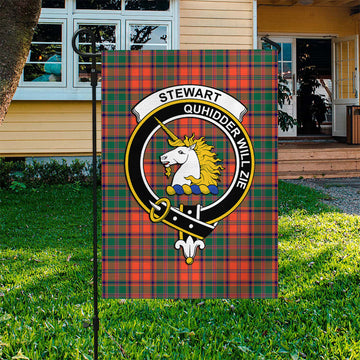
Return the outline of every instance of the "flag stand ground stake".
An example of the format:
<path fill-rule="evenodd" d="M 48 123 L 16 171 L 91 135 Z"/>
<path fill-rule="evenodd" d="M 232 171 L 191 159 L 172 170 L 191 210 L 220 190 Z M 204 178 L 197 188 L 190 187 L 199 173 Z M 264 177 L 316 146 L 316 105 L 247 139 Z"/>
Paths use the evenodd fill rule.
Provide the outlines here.
<path fill-rule="evenodd" d="M 96 128 L 96 90 L 97 84 L 96 61 L 96 56 L 102 55 L 100 53 L 96 53 L 96 45 L 94 33 L 88 29 L 83 28 L 75 32 L 72 39 L 72 45 L 74 52 L 81 56 L 91 57 L 91 75 L 92 97 L 92 165 L 93 171 L 92 175 L 93 187 L 93 306 L 94 310 L 93 317 L 93 323 L 92 323 L 94 334 L 94 360 L 98 360 L 98 336 L 99 328 L 98 305 L 98 279 L 97 274 L 98 270 L 97 249 L 97 169 Z M 76 38 L 81 35 L 86 35 L 88 36 L 91 43 L 91 49 L 92 53 L 86 53 L 79 50 L 76 45 Z"/>

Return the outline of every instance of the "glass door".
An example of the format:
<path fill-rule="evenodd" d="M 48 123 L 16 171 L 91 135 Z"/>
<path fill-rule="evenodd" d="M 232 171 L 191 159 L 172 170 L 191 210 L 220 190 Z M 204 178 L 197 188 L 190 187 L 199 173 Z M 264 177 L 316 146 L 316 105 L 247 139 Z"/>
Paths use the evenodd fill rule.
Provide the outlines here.
<path fill-rule="evenodd" d="M 359 64 L 358 35 L 349 37 L 334 39 L 333 42 L 333 59 L 334 93 L 333 112 L 334 116 L 333 127 L 333 136 L 346 136 L 346 105 L 359 105 L 359 73 L 358 75 Z"/>
<path fill-rule="evenodd" d="M 273 36 L 275 37 L 270 37 L 271 40 L 277 43 L 281 46 L 281 51 L 279 55 L 278 62 L 278 74 L 281 78 L 282 84 L 288 87 L 291 93 L 291 98 L 290 103 L 285 103 L 281 109 L 279 109 L 290 115 L 291 117 L 296 118 L 296 42 L 294 38 L 290 37 L 277 37 Z M 279 126 L 279 137 L 293 137 L 297 136 L 297 127 L 295 126 L 286 131 L 282 131 Z M 260 47 L 262 49 L 269 49 L 269 45 L 265 42 L 261 42 Z"/>

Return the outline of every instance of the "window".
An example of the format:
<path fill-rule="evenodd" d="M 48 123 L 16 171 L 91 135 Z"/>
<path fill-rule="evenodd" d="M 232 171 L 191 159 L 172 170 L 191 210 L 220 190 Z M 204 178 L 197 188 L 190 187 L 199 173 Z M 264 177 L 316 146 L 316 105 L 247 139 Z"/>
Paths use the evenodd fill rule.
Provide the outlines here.
<path fill-rule="evenodd" d="M 114 50 L 119 48 L 118 38 L 119 28 L 117 23 L 106 22 L 107 24 L 94 23 L 92 24 L 87 23 L 87 24 L 78 23 L 76 28 L 86 28 L 90 30 L 94 33 L 96 41 L 96 51 L 100 52 L 104 50 Z M 75 76 L 75 86 L 80 86 L 83 84 L 91 81 L 91 58 L 81 56 L 77 56 Z M 87 33 L 79 36 L 79 50 L 86 52 L 91 52 L 91 45 Z M 101 81 L 100 75 L 101 73 L 101 56 L 97 56 L 97 65 L 98 81 Z"/>
<path fill-rule="evenodd" d="M 65 70 L 63 65 L 64 53 L 63 38 L 64 40 L 64 23 L 42 23 L 37 26 L 35 31 L 26 64 L 23 71 L 22 80 L 23 85 L 31 85 L 35 83 L 42 86 L 64 86 L 65 82 Z"/>
<path fill-rule="evenodd" d="M 169 25 L 151 24 L 129 24 L 128 37 L 129 45 L 126 49 L 135 50 L 164 50 L 168 49 L 168 43 Z"/>
<path fill-rule="evenodd" d="M 292 78 L 292 43 L 290 42 L 285 42 L 279 41 L 278 43 L 281 47 L 281 49 L 278 60 L 278 75 L 282 77 L 287 80 Z M 262 48 L 263 50 L 267 50 L 274 49 L 271 45 L 265 42 L 262 42 Z"/>
<path fill-rule="evenodd" d="M 281 76 L 285 79 L 290 79 L 292 75 L 292 43 L 281 43 L 281 52 L 279 57 L 278 66 L 279 75 Z"/>
<path fill-rule="evenodd" d="M 91 58 L 79 56 L 73 52 L 71 41 L 73 34 L 77 29 L 88 28 L 93 31 L 96 37 L 97 51 L 110 50 L 165 50 L 178 48 L 179 44 L 177 0 L 42 0 L 42 12 L 35 33 L 27 60 L 15 98 L 30 100 L 42 99 L 46 100 L 80 100 L 89 98 L 92 94 L 88 91 L 90 80 Z M 86 52 L 90 52 L 91 45 L 86 35 L 82 35 L 77 40 L 79 48 Z M 97 60 L 97 73 L 101 74 L 101 56 Z M 99 84 L 101 79 L 99 74 Z"/>

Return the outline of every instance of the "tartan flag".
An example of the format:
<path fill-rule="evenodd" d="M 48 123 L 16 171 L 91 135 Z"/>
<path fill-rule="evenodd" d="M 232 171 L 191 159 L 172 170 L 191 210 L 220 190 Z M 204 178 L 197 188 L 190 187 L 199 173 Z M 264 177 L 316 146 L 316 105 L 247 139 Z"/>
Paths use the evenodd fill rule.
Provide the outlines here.
<path fill-rule="evenodd" d="M 137 52 L 123 51 L 103 53 L 102 68 L 102 166 L 103 208 L 102 212 L 103 242 L 102 272 L 103 298 L 277 298 L 277 61 L 277 53 L 270 51 L 206 50 L 154 51 Z"/>

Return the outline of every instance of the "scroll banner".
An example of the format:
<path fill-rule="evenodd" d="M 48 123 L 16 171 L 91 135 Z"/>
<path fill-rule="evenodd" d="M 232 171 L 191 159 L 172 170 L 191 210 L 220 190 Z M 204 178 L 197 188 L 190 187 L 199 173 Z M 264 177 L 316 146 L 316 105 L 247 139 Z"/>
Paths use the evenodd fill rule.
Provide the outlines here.
<path fill-rule="evenodd" d="M 103 53 L 102 84 L 102 120 L 103 251 L 102 266 L 103 298 L 277 298 L 277 151 L 277 53 L 269 51 L 206 50 L 180 51 L 147 51 L 138 52 L 123 51 Z"/>

